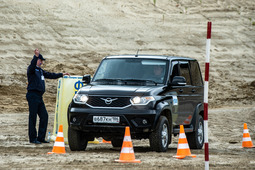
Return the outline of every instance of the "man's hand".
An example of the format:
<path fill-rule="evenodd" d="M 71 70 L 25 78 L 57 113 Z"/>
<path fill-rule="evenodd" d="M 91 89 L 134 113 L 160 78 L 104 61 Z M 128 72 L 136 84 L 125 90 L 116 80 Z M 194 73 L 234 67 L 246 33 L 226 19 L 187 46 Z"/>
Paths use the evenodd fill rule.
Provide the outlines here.
<path fill-rule="evenodd" d="M 70 76 L 70 74 L 68 73 L 63 73 L 63 76 L 67 75 Z"/>
<path fill-rule="evenodd" d="M 35 56 L 38 57 L 40 53 L 39 49 L 38 48 L 34 50 Z"/>

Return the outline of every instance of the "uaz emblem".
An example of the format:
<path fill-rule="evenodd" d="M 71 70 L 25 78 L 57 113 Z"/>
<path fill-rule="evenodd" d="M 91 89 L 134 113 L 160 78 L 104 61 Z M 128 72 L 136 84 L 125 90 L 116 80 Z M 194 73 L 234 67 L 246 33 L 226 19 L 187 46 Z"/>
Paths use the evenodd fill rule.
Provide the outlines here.
<path fill-rule="evenodd" d="M 111 98 L 100 98 L 100 99 L 105 101 L 105 104 L 109 105 L 114 101 L 118 99 L 118 98 L 113 99 Z"/>

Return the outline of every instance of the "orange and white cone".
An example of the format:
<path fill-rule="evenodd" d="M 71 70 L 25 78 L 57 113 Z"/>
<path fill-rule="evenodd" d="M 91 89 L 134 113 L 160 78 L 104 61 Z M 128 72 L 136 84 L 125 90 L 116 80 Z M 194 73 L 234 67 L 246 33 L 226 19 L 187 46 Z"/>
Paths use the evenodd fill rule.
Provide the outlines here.
<path fill-rule="evenodd" d="M 187 123 L 187 125 L 191 123 L 192 115 L 188 115 L 190 116 L 184 120 L 186 121 L 182 122 L 186 125 Z"/>
<path fill-rule="evenodd" d="M 52 152 L 48 152 L 48 154 L 54 154 L 52 153 L 62 154 L 66 153 L 65 148 L 64 138 L 63 133 L 63 125 L 60 125 L 59 127 L 59 131 L 58 131 L 56 139 L 53 147 Z"/>
<path fill-rule="evenodd" d="M 243 135 L 242 144 L 243 149 L 245 147 L 250 148 L 254 147 L 250 136 L 249 131 L 247 127 L 247 125 L 248 124 L 244 123 Z"/>
<path fill-rule="evenodd" d="M 138 163 L 142 162 L 140 160 L 136 160 L 135 157 L 132 143 L 130 133 L 130 128 L 127 126 L 125 129 L 125 135 L 123 141 L 122 147 L 120 155 L 119 160 L 115 160 L 116 162 L 125 163 Z"/>
<path fill-rule="evenodd" d="M 197 155 L 192 155 L 188 144 L 187 139 L 185 134 L 183 125 L 180 125 L 180 130 L 178 143 L 177 150 L 177 154 L 176 156 L 172 156 L 178 158 L 178 159 L 182 159 L 186 157 L 187 156 L 189 156 L 195 158 L 196 156 Z"/>
<path fill-rule="evenodd" d="M 102 138 L 102 142 L 99 143 L 106 143 L 111 144 L 111 141 L 107 141 L 103 139 Z"/>

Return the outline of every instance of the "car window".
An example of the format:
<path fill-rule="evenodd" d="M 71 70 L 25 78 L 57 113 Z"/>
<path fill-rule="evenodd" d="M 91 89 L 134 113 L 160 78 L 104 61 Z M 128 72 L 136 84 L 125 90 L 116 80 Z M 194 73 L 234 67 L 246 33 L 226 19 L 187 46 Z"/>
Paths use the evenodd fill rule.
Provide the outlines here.
<path fill-rule="evenodd" d="M 163 84 L 166 80 L 166 76 L 168 71 L 168 65 L 167 60 L 150 59 L 136 58 L 118 58 L 114 59 L 108 58 L 110 59 L 104 59 L 101 63 L 97 70 L 96 74 L 94 76 L 93 81 L 97 81 L 101 79 L 122 80 L 138 80 L 151 81 L 157 83 Z"/>
<path fill-rule="evenodd" d="M 191 73 L 192 81 L 192 85 L 197 86 L 202 86 L 203 84 L 201 75 L 200 70 L 198 63 L 199 62 L 193 61 L 191 61 L 190 64 Z"/>
<path fill-rule="evenodd" d="M 177 61 L 173 61 L 171 65 L 172 65 L 171 75 L 170 79 L 171 83 L 172 81 L 175 76 L 179 76 L 179 67 L 178 66 L 179 62 Z"/>
<path fill-rule="evenodd" d="M 189 67 L 189 62 L 187 62 L 181 61 L 180 64 L 180 76 L 181 76 L 185 77 L 187 85 L 191 85 L 191 81 Z"/>

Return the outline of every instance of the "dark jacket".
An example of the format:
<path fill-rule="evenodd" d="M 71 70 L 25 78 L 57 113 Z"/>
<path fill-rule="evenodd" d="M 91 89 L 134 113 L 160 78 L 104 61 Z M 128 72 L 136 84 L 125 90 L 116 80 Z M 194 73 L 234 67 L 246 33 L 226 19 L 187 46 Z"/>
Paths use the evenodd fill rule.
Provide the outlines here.
<path fill-rule="evenodd" d="M 63 74 L 61 73 L 52 73 L 45 71 L 39 67 L 36 66 L 38 57 L 37 58 L 34 54 L 33 60 L 32 58 L 31 63 L 28 67 L 27 72 L 28 84 L 27 88 L 28 92 L 30 91 L 34 91 L 39 93 L 42 94 L 45 92 L 45 82 L 44 78 L 55 79 L 62 77 L 63 77 Z"/>

